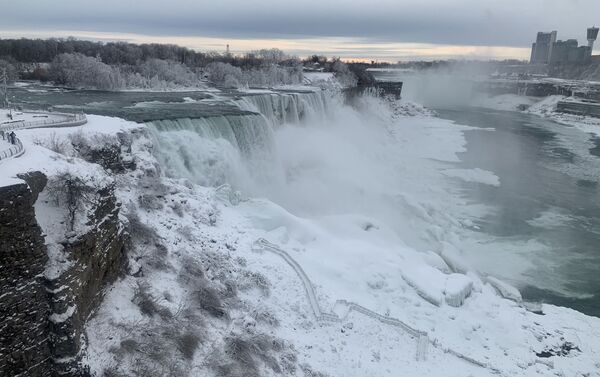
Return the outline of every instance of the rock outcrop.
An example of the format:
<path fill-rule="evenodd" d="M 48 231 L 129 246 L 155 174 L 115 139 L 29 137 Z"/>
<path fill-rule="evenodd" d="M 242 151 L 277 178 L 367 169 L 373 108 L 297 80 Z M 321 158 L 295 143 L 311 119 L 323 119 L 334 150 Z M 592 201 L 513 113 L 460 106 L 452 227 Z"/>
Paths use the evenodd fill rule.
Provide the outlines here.
<path fill-rule="evenodd" d="M 87 373 L 79 367 L 84 335 L 84 324 L 101 301 L 103 288 L 118 277 L 124 264 L 127 234 L 119 218 L 120 205 L 117 201 L 112 183 L 97 190 L 95 204 L 87 216 L 86 231 L 66 239 L 60 246 L 69 260 L 68 268 L 56 276 L 47 273 L 48 251 L 42 231 L 36 219 L 34 203 L 48 181 L 43 174 L 36 172 L 20 176 L 25 182 L 0 188 L 0 319 L 0 376 L 52 376 L 56 375 L 81 376 Z"/>
<path fill-rule="evenodd" d="M 102 299 L 102 289 L 117 278 L 125 262 L 126 233 L 119 219 L 120 204 L 116 201 L 113 184 L 98 190 L 96 205 L 92 213 L 88 214 L 89 231 L 67 239 L 62 243 L 63 252 L 69 257 L 72 263 L 70 267 L 58 277 L 48 276 L 46 282 L 50 296 L 50 306 L 52 313 L 49 318 L 50 337 L 49 342 L 56 370 L 60 373 L 70 375 L 81 373 L 78 366 L 82 344 L 84 325 L 86 320 L 94 311 Z"/>
<path fill-rule="evenodd" d="M 45 287 L 43 273 L 47 258 L 42 231 L 35 218 L 34 204 L 38 194 L 45 187 L 46 179 L 40 172 L 22 177 L 30 181 L 0 188 L 0 361 L 0 376 L 50 376 L 50 350 L 48 342 L 48 320 L 50 311 L 48 297 Z"/>

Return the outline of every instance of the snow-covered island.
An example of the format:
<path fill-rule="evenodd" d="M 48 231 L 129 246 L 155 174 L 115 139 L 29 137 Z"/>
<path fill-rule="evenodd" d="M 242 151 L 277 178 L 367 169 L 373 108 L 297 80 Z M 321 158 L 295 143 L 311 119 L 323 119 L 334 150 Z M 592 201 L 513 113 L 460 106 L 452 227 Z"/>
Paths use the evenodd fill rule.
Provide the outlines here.
<path fill-rule="evenodd" d="M 600 376 L 600 319 L 563 307 L 524 301 L 517 289 L 504 279 L 476 270 L 461 249 L 461 239 L 474 236 L 475 221 L 486 209 L 456 194 L 461 182 L 495 187 L 503 183 L 491 171 L 455 167 L 465 149 L 465 133 L 471 128 L 441 119 L 415 103 L 382 99 L 367 93 L 346 102 L 335 84 L 333 90 L 305 86 L 248 91 L 236 97 L 213 90 L 205 99 L 187 99 L 185 107 L 224 104 L 223 115 L 139 122 L 88 114 L 85 124 L 72 127 L 23 128 L 16 132 L 25 152 L 17 158 L 0 159 L 0 229 L 2 250 L 12 250 L 10 261 L 22 274 L 11 273 L 3 261 L 2 282 L 12 278 L 14 289 L 2 293 L 2 304 L 20 302 L 18 291 L 26 288 L 36 302 L 37 324 L 48 320 L 51 325 L 22 329 L 32 337 L 45 333 L 49 343 L 42 348 L 55 367 L 70 375 L 120 376 Z M 306 84 L 334 82 L 332 75 L 314 74 Z M 22 323 L 18 313 L 4 321 L 4 326 Z M 134 106 L 165 106 L 156 101 Z M 32 355 L 41 366 L 48 360 Z"/>

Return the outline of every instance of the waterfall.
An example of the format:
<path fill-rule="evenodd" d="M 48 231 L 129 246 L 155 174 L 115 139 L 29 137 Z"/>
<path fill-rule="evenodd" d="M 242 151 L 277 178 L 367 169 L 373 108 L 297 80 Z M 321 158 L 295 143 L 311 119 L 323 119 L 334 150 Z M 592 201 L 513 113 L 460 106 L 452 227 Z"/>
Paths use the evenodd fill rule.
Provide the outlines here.
<path fill-rule="evenodd" d="M 322 91 L 314 91 L 316 92 L 288 93 L 268 93 L 256 95 L 245 96 L 233 102 L 242 110 L 260 113 L 274 126 L 278 126 L 288 123 L 297 123 L 301 120 L 310 117 L 319 117 L 325 115 L 328 107 L 329 98 L 326 92 Z"/>
<path fill-rule="evenodd" d="M 147 123 L 155 143 L 155 153 L 167 177 L 187 178 L 196 183 L 207 186 L 217 186 L 226 183 L 249 191 L 266 180 L 273 181 L 280 181 L 284 179 L 275 154 L 274 129 L 288 123 L 298 123 L 302 120 L 312 117 L 324 117 L 328 107 L 328 96 L 323 91 L 295 93 L 268 93 L 244 96 L 231 101 L 240 109 L 240 113 L 199 118 L 183 118 L 172 120 L 160 120 Z"/>

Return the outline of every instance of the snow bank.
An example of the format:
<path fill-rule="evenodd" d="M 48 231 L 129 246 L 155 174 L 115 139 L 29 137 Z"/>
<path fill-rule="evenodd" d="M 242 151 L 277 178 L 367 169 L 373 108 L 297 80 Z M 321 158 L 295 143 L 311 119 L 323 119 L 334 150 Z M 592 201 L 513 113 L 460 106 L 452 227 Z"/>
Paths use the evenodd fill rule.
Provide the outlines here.
<path fill-rule="evenodd" d="M 444 297 L 444 289 L 446 278 L 446 276 L 436 269 L 429 266 L 412 266 L 402 271 L 402 277 L 407 283 L 417 291 L 418 295 L 422 297 L 433 305 L 439 306 L 443 303 Z"/>
<path fill-rule="evenodd" d="M 507 299 L 518 302 L 522 302 L 522 297 L 518 289 L 505 282 L 501 281 L 501 280 L 491 276 L 487 276 L 486 281 L 489 283 L 496 289 L 501 296 Z"/>
<path fill-rule="evenodd" d="M 443 259 L 437 254 L 431 251 L 427 251 L 421 255 L 424 261 L 430 266 L 436 268 L 441 271 L 445 273 L 450 273 L 451 271 L 450 267 L 449 267 Z"/>
<path fill-rule="evenodd" d="M 504 95 L 492 96 L 491 97 L 482 95 L 474 99 L 473 106 L 477 106 L 496 110 L 509 111 L 515 111 L 520 110 L 524 107 L 528 107 L 535 104 L 539 99 L 533 97 L 521 96 L 514 94 L 502 94 Z"/>
<path fill-rule="evenodd" d="M 429 266 L 418 265 L 403 269 L 402 274 L 403 279 L 412 287 L 416 290 L 418 294 L 433 305 L 439 306 L 444 302 L 451 306 L 458 307 L 462 306 L 466 298 L 471 294 L 473 287 L 473 281 L 466 275 L 454 273 L 448 275 L 444 274 L 438 270 Z"/>
<path fill-rule="evenodd" d="M 473 287 L 473 281 L 468 276 L 461 274 L 454 274 L 447 275 L 446 279 L 444 291 L 445 301 L 448 305 L 456 307 L 462 306 L 467 297 L 471 294 Z"/>
<path fill-rule="evenodd" d="M 451 244 L 447 242 L 443 242 L 442 245 L 443 247 L 440 255 L 444 260 L 451 268 L 454 272 L 467 273 L 471 268 L 465 259 L 460 253 L 458 249 Z"/>

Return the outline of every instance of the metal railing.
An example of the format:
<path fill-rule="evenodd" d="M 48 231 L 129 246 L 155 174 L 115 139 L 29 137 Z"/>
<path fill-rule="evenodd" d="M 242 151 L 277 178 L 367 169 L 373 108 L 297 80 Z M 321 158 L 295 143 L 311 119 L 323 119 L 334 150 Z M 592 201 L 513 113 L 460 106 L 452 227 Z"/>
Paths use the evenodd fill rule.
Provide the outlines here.
<path fill-rule="evenodd" d="M 72 114 L 70 113 L 49 113 L 52 115 L 58 115 L 64 118 L 60 119 L 49 119 L 30 121 L 21 120 L 9 121 L 0 124 L 0 130 L 4 131 L 8 131 L 20 129 L 33 128 L 60 127 L 78 126 L 86 123 L 87 121 L 85 114 L 79 113 Z M 39 113 L 42 114 L 48 115 L 48 113 Z M 32 111 L 31 113 L 38 113 Z"/>
<path fill-rule="evenodd" d="M 382 315 L 356 303 L 345 300 L 336 300 L 332 311 L 325 312 L 320 306 L 312 283 L 302 268 L 287 252 L 262 237 L 253 243 L 252 248 L 255 251 L 268 251 L 281 257 L 296 273 L 300 279 L 304 288 L 310 306 L 318 322 L 343 322 L 347 320 L 351 312 L 357 312 L 385 324 L 393 326 L 401 329 L 412 336 L 417 339 L 416 352 L 416 361 L 427 361 L 428 347 L 430 343 L 435 348 L 461 359 L 474 366 L 488 369 L 494 374 L 499 374 L 500 371 L 489 363 L 480 361 L 442 345 L 438 339 L 431 339 L 427 332 L 413 327 L 397 318 Z M 344 314 L 337 314 L 341 312 Z"/>
<path fill-rule="evenodd" d="M 8 158 L 17 156 L 23 153 L 24 149 L 22 142 L 17 138 L 15 138 L 15 143 L 13 144 L 7 149 L 0 151 L 0 161 Z M 9 135 L 2 133 L 2 138 L 3 140 L 7 140 Z"/>
<path fill-rule="evenodd" d="M 87 119 L 84 113 L 49 113 L 33 111 L 26 111 L 30 114 L 33 113 L 48 116 L 61 116 L 59 118 L 29 121 L 23 120 L 10 120 L 0 123 L 0 133 L 3 140 L 8 140 L 8 132 L 15 130 L 33 128 L 66 127 L 70 127 L 79 126 L 87 123 Z M 21 141 L 16 136 L 13 144 L 7 149 L 0 151 L 0 161 L 12 157 L 18 156 L 24 153 L 24 147 Z"/>

